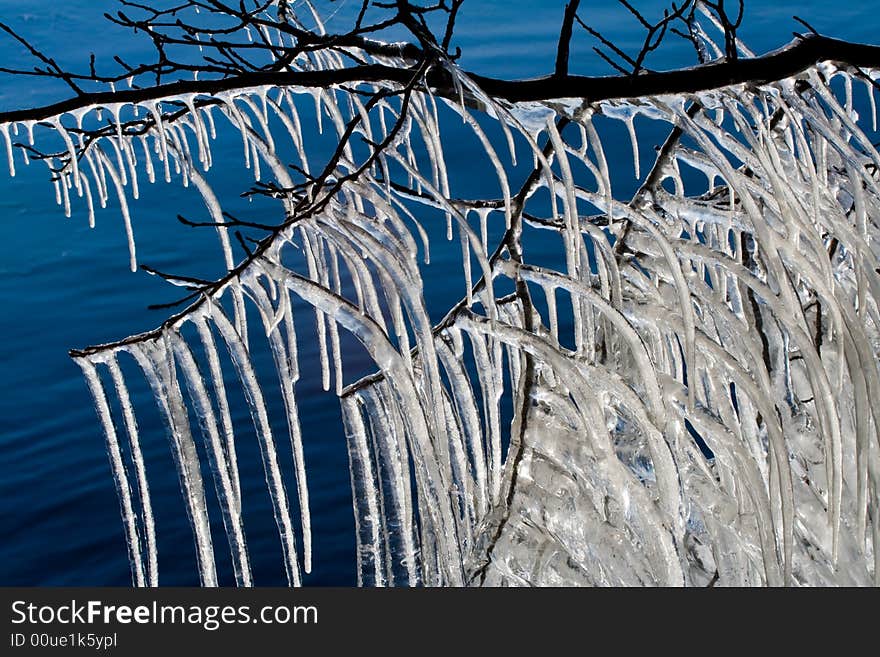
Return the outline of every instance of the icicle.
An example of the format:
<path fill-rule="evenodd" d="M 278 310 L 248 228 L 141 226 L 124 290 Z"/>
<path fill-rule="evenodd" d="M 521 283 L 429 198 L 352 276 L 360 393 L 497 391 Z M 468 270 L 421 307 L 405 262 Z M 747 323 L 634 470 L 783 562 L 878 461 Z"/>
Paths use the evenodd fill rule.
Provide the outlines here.
<path fill-rule="evenodd" d="M 220 414 L 225 444 L 225 461 L 229 470 L 229 476 L 238 508 L 240 513 L 241 507 L 241 494 L 234 431 L 225 388 L 222 371 L 215 341 L 206 319 L 202 317 L 194 320 L 209 364 L 210 378 L 213 384 L 215 397 Z"/>
<path fill-rule="evenodd" d="M 383 507 L 387 516 L 386 525 L 395 529 L 389 537 L 389 549 L 396 554 L 401 554 L 400 563 L 403 569 L 402 577 L 391 570 L 395 579 L 403 579 L 410 586 L 416 586 L 420 579 L 418 563 L 417 540 L 414 530 L 414 502 L 411 490 L 411 479 L 405 435 L 406 431 L 391 392 L 386 384 L 380 383 L 366 388 L 360 396 L 368 416 L 377 452 L 377 464 L 389 479 L 389 487 Z"/>
<path fill-rule="evenodd" d="M 336 392 L 337 396 L 341 396 L 344 385 L 342 359 L 338 327 L 335 322 L 330 322 L 330 327 L 331 347 L 333 356 L 334 370 L 334 377 L 336 385 Z M 334 248 L 330 245 L 330 265 L 332 285 L 332 289 L 338 294 L 342 295 L 342 287 L 339 272 L 338 256 Z"/>
<path fill-rule="evenodd" d="M 123 187 L 128 186 L 127 168 L 123 156 L 124 144 L 112 138 L 105 141 L 110 144 L 110 145 L 114 152 L 116 161 L 117 171 Z"/>
<path fill-rule="evenodd" d="M 116 130 L 116 135 L 117 141 L 120 145 L 124 142 L 123 129 L 123 123 L 121 119 L 121 114 L 122 104 L 114 104 L 106 106 L 113 118 L 112 122 Z"/>
<path fill-rule="evenodd" d="M 294 388 L 294 377 L 290 367 L 292 359 L 278 330 L 269 323 L 273 306 L 257 280 L 247 286 L 254 298 L 263 311 L 264 325 L 278 375 L 286 411 L 295 469 L 303 535 L 304 571 L 310 574 L 312 562 L 311 520 L 307 477 L 299 416 Z M 284 303 L 289 304 L 289 294 L 285 288 L 280 296 Z M 288 315 L 282 307 L 279 319 Z"/>
<path fill-rule="evenodd" d="M 105 390 L 93 364 L 83 357 L 76 361 L 83 371 L 97 410 L 98 415 L 103 427 L 112 469 L 123 517 L 134 585 L 141 587 L 146 586 L 143 561 L 138 534 L 136 517 L 134 513 L 126 467 L 123 461 Z"/>
<path fill-rule="evenodd" d="M 471 269 L 471 256 L 467 237 L 464 233 L 460 231 L 460 239 L 461 243 L 464 280 L 468 306 L 473 306 L 473 281 Z"/>
<path fill-rule="evenodd" d="M 101 208 L 105 208 L 108 200 L 108 194 L 106 184 L 106 180 L 101 160 L 95 154 L 91 149 L 86 152 L 85 157 L 86 162 L 91 172 L 99 202 Z"/>
<path fill-rule="evenodd" d="M 307 173 L 309 172 L 309 166 L 307 157 L 305 152 L 298 113 L 295 106 L 289 94 L 285 89 L 284 96 L 287 100 L 288 104 L 289 113 L 284 111 L 279 102 L 268 99 L 269 104 L 273 109 L 287 131 L 300 159 L 302 169 Z"/>
<path fill-rule="evenodd" d="M 199 111 L 203 112 L 208 123 L 210 138 L 215 140 L 217 137 L 216 127 L 213 118 L 213 114 L 212 112 L 213 106 L 207 105 Z"/>
<path fill-rule="evenodd" d="M 60 135 L 67 148 L 69 161 L 67 166 L 70 166 L 77 185 L 77 191 L 82 194 L 79 184 L 79 169 L 77 152 L 72 140 L 67 129 L 62 123 L 60 117 L 57 117 L 53 123 L 56 133 Z M 68 201 L 66 211 L 69 217 L 69 203 Z"/>
<path fill-rule="evenodd" d="M 480 221 L 480 233 L 482 241 L 484 253 L 488 256 L 489 254 L 488 239 L 488 215 L 492 212 L 492 208 L 480 208 L 476 210 Z"/>
<path fill-rule="evenodd" d="M 192 402 L 205 438 L 206 450 L 211 461 L 218 498 L 221 505 L 237 583 L 241 586 L 249 587 L 253 585 L 242 520 L 240 499 L 236 493 L 230 477 L 230 469 L 227 459 L 227 451 L 221 441 L 215 414 L 200 372 L 190 349 L 179 335 L 170 334 L 169 341 L 185 378 Z"/>
<path fill-rule="evenodd" d="M 72 215 L 72 210 L 70 198 L 70 173 L 58 173 L 60 178 L 59 183 L 63 196 L 65 217 L 69 219 Z"/>
<path fill-rule="evenodd" d="M 182 100 L 189 111 L 189 115 L 192 121 L 193 129 L 197 139 L 198 151 L 198 158 L 204 170 L 208 171 L 210 160 L 209 150 L 210 151 L 208 135 L 199 113 L 195 106 L 195 95 L 189 95 L 182 98 Z"/>
<path fill-rule="evenodd" d="M 60 180 L 56 174 L 52 179 L 55 195 L 55 201 L 57 205 L 61 205 L 62 203 L 61 189 Z M 52 161 L 51 159 L 47 161 L 47 165 L 51 170 L 52 166 Z"/>
<path fill-rule="evenodd" d="M 166 129 L 166 134 L 170 136 L 168 147 L 169 147 L 169 154 L 174 157 L 175 169 L 175 174 L 180 175 L 182 185 L 185 189 L 189 187 L 189 170 L 193 168 L 182 132 L 177 125 L 169 125 Z"/>
<path fill-rule="evenodd" d="M 82 184 L 85 194 L 87 202 L 89 228 L 95 228 L 95 212 L 93 200 L 90 186 L 85 174 L 81 172 L 80 175 L 82 178 Z"/>
<path fill-rule="evenodd" d="M 13 147 L 8 128 L 9 128 L 9 124 L 0 124 L 0 133 L 2 133 L 6 146 L 10 176 L 14 177 L 16 172 L 13 155 Z"/>
<path fill-rule="evenodd" d="M 505 214 L 505 226 L 510 229 L 512 218 L 512 196 L 506 171 L 489 139 L 476 121 L 465 108 L 464 103 L 460 108 L 456 108 L 461 114 L 480 141 L 493 166 L 503 194 Z"/>
<path fill-rule="evenodd" d="M 120 147 L 123 150 L 128 167 L 128 176 L 130 180 L 132 189 L 132 196 L 135 200 L 139 199 L 140 193 L 137 168 L 137 161 L 134 149 L 134 142 L 130 139 L 126 139 L 121 142 Z M 124 168 L 123 164 L 119 165 Z"/>
<path fill-rule="evenodd" d="M 140 140 L 144 151 L 145 160 L 145 164 L 147 171 L 148 179 L 151 184 L 155 183 L 155 171 L 153 165 L 152 158 L 147 141 L 146 136 L 141 136 Z"/>
<path fill-rule="evenodd" d="M 501 446 L 501 434 L 499 410 L 499 403 L 502 391 L 495 376 L 485 339 L 481 335 L 469 333 L 481 389 L 487 425 L 487 433 L 489 440 L 489 475 L 488 480 L 490 495 L 493 503 L 498 504 L 501 490 L 501 467 L 502 463 Z"/>
<path fill-rule="evenodd" d="M 853 117 L 853 97 L 852 76 L 848 75 L 844 76 L 845 104 L 845 108 L 846 114 L 856 120 L 858 119 L 857 115 Z"/>
<path fill-rule="evenodd" d="M 451 384 L 453 395 L 461 417 L 464 433 L 467 437 L 474 472 L 476 503 L 475 507 L 478 516 L 484 516 L 488 509 L 491 495 L 487 474 L 487 458 L 480 421 L 472 388 L 460 357 L 443 339 L 438 344 L 438 353 Z M 446 338 L 452 342 L 452 336 L 447 334 Z"/>
<path fill-rule="evenodd" d="M 548 308 L 548 319 L 552 337 L 555 342 L 559 343 L 559 332 L 557 312 L 555 287 L 550 286 L 544 287 L 544 292 Z"/>
<path fill-rule="evenodd" d="M 116 358 L 112 357 L 107 360 L 107 364 L 123 413 L 123 417 L 131 448 L 132 460 L 135 468 L 142 511 L 143 528 L 147 554 L 147 560 L 145 578 L 145 584 L 152 587 L 158 586 L 158 559 L 156 543 L 155 525 L 145 465 L 141 449 L 137 424 L 127 388 Z"/>
<path fill-rule="evenodd" d="M 610 209 L 612 205 L 613 197 L 610 174 L 601 141 L 589 114 L 584 116 L 583 123 L 586 129 L 595 154 L 600 174 L 599 180 L 597 181 L 605 198 L 605 206 L 610 222 L 613 222 L 613 216 Z"/>
<path fill-rule="evenodd" d="M 132 225 L 124 190 L 120 179 L 109 159 L 101 148 L 97 147 L 98 160 L 103 163 L 103 169 L 109 173 L 116 189 L 125 226 L 128 244 L 130 259 L 130 268 L 132 272 L 137 272 L 137 266 L 136 251 Z"/>
<path fill-rule="evenodd" d="M 155 137 L 155 148 L 161 162 L 163 162 L 165 178 L 166 183 L 171 181 L 169 156 L 167 147 L 168 141 L 162 114 L 160 103 L 156 102 L 147 107 L 148 111 L 152 116 L 155 123 L 155 127 L 158 136 Z"/>
<path fill-rule="evenodd" d="M 547 131 L 556 152 L 557 158 L 565 187 L 564 203 L 565 219 L 565 226 L 563 234 L 565 256 L 567 271 L 570 278 L 577 281 L 580 277 L 582 265 L 580 244 L 582 244 L 578 214 L 574 180 L 562 139 L 553 121 L 548 121 Z M 583 311 L 580 304 L 576 303 L 573 307 L 573 313 L 576 348 L 580 354 L 584 350 Z"/>
<path fill-rule="evenodd" d="M 640 166 L 639 147 L 634 122 L 635 114 L 630 114 L 625 121 L 630 137 L 634 166 L 635 179 L 640 179 Z"/>
<path fill-rule="evenodd" d="M 260 97 L 263 104 L 263 112 L 260 111 L 249 97 L 244 95 L 240 98 L 251 110 L 254 116 L 259 124 L 262 131 L 262 136 L 266 142 L 268 149 L 273 154 L 275 150 L 275 146 L 271 131 L 268 125 L 267 106 L 266 108 L 268 88 L 258 88 L 256 94 Z"/>
<path fill-rule="evenodd" d="M 359 583 L 382 587 L 386 582 L 383 566 L 382 543 L 380 533 L 381 516 L 379 508 L 377 490 L 370 454 L 368 449 L 366 432 L 360 412 L 355 401 L 350 397 L 344 397 L 342 401 L 343 417 L 346 427 L 355 517 L 357 524 L 359 575 L 369 572 L 369 563 L 366 567 L 359 562 L 369 554 L 372 567 L 372 580 Z M 359 510 L 361 498 L 365 501 L 365 513 Z"/>
<path fill-rule="evenodd" d="M 191 433 L 189 421 L 171 356 L 163 342 L 133 344 L 129 351 L 143 371 L 151 387 L 168 433 L 174 459 L 193 532 L 200 577 L 203 586 L 218 586 L 212 539 L 199 458 Z"/>
<path fill-rule="evenodd" d="M 289 513 L 286 490 L 282 479 L 275 445 L 263 396 L 247 351 L 233 326 L 219 307 L 211 306 L 211 317 L 226 343 L 242 384 L 245 391 L 255 428 L 259 438 L 266 480 L 272 501 L 282 547 L 286 572 L 290 585 L 301 586 L 301 580 L 293 530 Z"/>
<path fill-rule="evenodd" d="M 326 319 L 323 313 L 318 310 L 315 311 L 318 338 L 319 354 L 322 376 L 322 386 L 325 391 L 329 391 L 330 387 L 330 370 L 327 344 L 326 323 Z M 318 258 L 315 252 L 315 248 L 312 238 L 306 231 L 305 226 L 300 226 L 308 265 L 310 278 L 314 280 L 321 280 L 322 276 Z"/>
<path fill-rule="evenodd" d="M 865 84 L 871 108 L 872 130 L 873 132 L 877 132 L 877 110 L 874 92 L 874 85 L 871 79 L 866 79 Z"/>
<path fill-rule="evenodd" d="M 318 132 L 319 134 L 323 135 L 323 109 L 322 104 L 323 90 L 309 90 L 313 98 L 315 106 L 315 110 Z"/>

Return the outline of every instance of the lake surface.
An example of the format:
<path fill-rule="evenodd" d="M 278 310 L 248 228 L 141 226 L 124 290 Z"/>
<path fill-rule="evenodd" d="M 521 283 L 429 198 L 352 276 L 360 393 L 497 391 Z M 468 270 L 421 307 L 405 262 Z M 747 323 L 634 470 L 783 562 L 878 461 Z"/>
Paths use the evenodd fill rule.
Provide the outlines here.
<path fill-rule="evenodd" d="M 128 585 L 130 576 L 116 496 L 100 429 L 81 372 L 66 355 L 69 348 L 110 341 L 157 326 L 166 316 L 145 306 L 177 299 L 180 291 L 145 273 L 130 274 L 123 227 L 115 206 L 98 213 L 96 230 L 89 230 L 84 209 L 78 206 L 69 220 L 57 206 L 44 166 L 18 167 L 18 176 L 9 178 L 3 165 L 0 174 L 0 585 Z M 355 583 L 354 529 L 347 463 L 336 397 L 320 390 L 320 382 L 307 377 L 298 386 L 312 499 L 315 568 L 306 585 L 350 585 Z M 466 68 L 483 74 L 513 78 L 551 72 L 564 2 L 468 1 L 459 21 L 458 38 Z M 62 63 L 87 63 L 90 51 L 106 62 L 116 53 L 131 61 L 148 52 L 143 41 L 105 23 L 100 16 L 116 4 L 105 0 L 71 0 L 61 3 L 0 0 L 0 20 L 17 28 Z M 199 230 L 181 227 L 174 218 L 179 211 L 196 211 L 200 202 L 193 192 L 174 184 L 143 185 L 141 199 L 131 204 L 140 261 L 160 270 L 209 278 L 222 274 L 216 240 Z M 158 420 L 147 413 L 139 418 L 152 479 L 153 503 L 158 522 L 160 581 L 164 584 L 198 584 L 191 538 L 167 445 Z M 795 12 L 829 36 L 876 43 L 880 16 L 872 2 L 837 4 L 831 16 L 825 2 L 778 3 L 764 0 L 750 3 L 742 34 L 752 49 L 762 52 L 784 45 L 798 26 L 789 17 Z M 256 584 L 284 584 L 269 502 L 248 509 L 246 526 Z M 432 248 L 432 264 L 425 269 L 430 309 L 437 319 L 462 294 L 457 244 L 437 240 Z M 16 79 L 0 74 L 0 111 L 40 105 L 66 97 L 63 87 L 38 78 Z M 624 48 L 635 46 L 635 23 L 610 2 L 582 11 L 585 18 Z M 248 189 L 242 166 L 214 167 L 210 180 L 229 197 L 228 210 L 243 206 L 237 194 Z M 244 450 L 241 460 L 244 499 L 267 497 L 258 455 Z M 577 33 L 571 69 L 582 74 L 608 73 Z M 456 126 L 449 127 L 450 166 L 467 175 L 471 156 L 468 143 L 456 144 Z M 0 61 L 5 66 L 32 66 L 20 47 L 4 35 L 0 39 Z M 214 158 L 240 162 L 240 143 L 234 135 L 220 135 Z M 684 45 L 670 48 L 652 66 L 671 67 L 693 61 Z M 321 3 L 318 8 L 341 9 L 336 22 L 352 10 L 342 2 Z M 650 16 L 656 16 L 661 2 L 636 2 Z M 280 435 L 285 435 L 278 402 L 271 410 Z M 218 556 L 225 549 L 222 534 L 214 533 Z M 304 346 L 303 359 L 315 361 L 314 347 Z M 136 398 L 147 399 L 146 389 L 132 391 Z M 483 180 L 463 181 L 478 190 Z"/>

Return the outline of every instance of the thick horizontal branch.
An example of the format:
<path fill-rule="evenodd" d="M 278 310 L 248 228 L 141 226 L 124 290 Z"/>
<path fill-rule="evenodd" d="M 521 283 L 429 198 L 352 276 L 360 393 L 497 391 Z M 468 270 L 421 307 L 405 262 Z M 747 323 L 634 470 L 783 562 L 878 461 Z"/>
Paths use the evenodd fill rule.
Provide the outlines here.
<path fill-rule="evenodd" d="M 590 102 L 619 98 L 631 98 L 655 95 L 700 92 L 739 83 L 766 83 L 792 76 L 820 61 L 836 61 L 860 67 L 880 67 L 880 46 L 858 44 L 816 35 L 808 35 L 797 39 L 781 49 L 758 58 L 722 61 L 690 68 L 631 76 L 588 77 L 569 75 L 520 80 L 504 80 L 467 73 L 489 96 L 514 102 L 550 100 L 557 98 L 580 98 Z M 0 123 L 43 120 L 85 107 L 118 103 L 139 103 L 185 94 L 215 94 L 225 91 L 268 85 L 277 86 L 324 87 L 340 84 L 363 82 L 387 82 L 408 84 L 413 72 L 406 68 L 374 64 L 332 70 L 285 72 L 257 72 L 216 80 L 179 81 L 152 87 L 111 92 L 88 93 L 43 107 L 0 113 Z M 433 68 L 427 75 L 427 83 L 442 95 L 457 98 L 457 93 L 448 72 Z"/>
<path fill-rule="evenodd" d="M 633 76 L 595 77 L 571 76 L 550 76 L 527 80 L 507 81 L 472 75 L 475 82 L 490 96 L 515 102 L 547 100 L 555 98 L 578 98 L 591 102 L 620 98 L 632 98 L 668 94 L 695 93 L 740 83 L 768 83 L 792 76 L 821 61 L 834 61 L 861 67 L 880 67 L 880 46 L 853 43 L 817 35 L 808 35 L 796 39 L 782 48 L 757 58 L 721 61 L 673 71 L 649 73 Z"/>
<path fill-rule="evenodd" d="M 404 67 L 399 68 L 381 65 L 365 65 L 354 67 L 313 71 L 269 72 L 255 72 L 214 80 L 185 80 L 144 88 L 91 93 L 85 94 L 43 107 L 0 113 L 0 123 L 43 120 L 86 107 L 116 104 L 133 104 L 166 99 L 171 97 L 189 94 L 212 95 L 232 90 L 268 86 L 328 87 L 333 85 L 360 82 L 394 82 L 405 84 L 412 78 L 412 71 Z"/>

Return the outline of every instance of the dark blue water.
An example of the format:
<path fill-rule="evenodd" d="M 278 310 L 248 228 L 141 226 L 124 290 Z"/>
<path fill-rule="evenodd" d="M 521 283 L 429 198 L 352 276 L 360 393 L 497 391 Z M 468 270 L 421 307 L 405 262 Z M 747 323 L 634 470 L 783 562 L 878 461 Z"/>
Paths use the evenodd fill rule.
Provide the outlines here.
<path fill-rule="evenodd" d="M 16 179 L 0 174 L 0 585 L 127 585 L 130 577 L 116 497 L 100 430 L 80 371 L 67 356 L 67 349 L 117 339 L 157 325 L 165 316 L 145 306 L 175 299 L 178 291 L 154 277 L 129 272 L 123 227 L 115 206 L 99 213 L 97 229 L 89 230 L 83 208 L 75 207 L 73 218 L 64 219 L 42 166 L 19 167 Z M 315 567 L 306 584 L 351 584 L 355 583 L 354 540 L 347 465 L 336 398 L 319 390 L 319 382 L 308 377 L 298 386 L 312 495 Z M 519 78 L 551 71 L 563 2 L 487 1 L 468 0 L 459 22 L 459 39 L 465 67 L 489 75 Z M 13 25 L 63 63 L 85 63 L 90 52 L 108 62 L 114 53 L 132 61 L 147 52 L 142 41 L 104 25 L 101 15 L 116 4 L 107 0 L 69 0 L 63 3 L 0 0 L 0 20 Z M 140 261 L 161 270 L 204 277 L 222 274 L 216 240 L 209 234 L 178 225 L 175 215 L 201 212 L 197 195 L 176 185 L 143 185 L 141 199 L 131 204 Z M 191 538 L 166 441 L 149 402 L 139 416 L 159 533 L 160 576 L 163 584 L 197 584 Z M 764 0 L 752 3 L 742 32 L 754 50 L 765 51 L 786 43 L 797 26 L 789 17 L 796 12 L 826 34 L 860 41 L 876 41 L 880 19 L 872 2 L 829 5 L 823 2 L 775 3 Z M 257 584 L 283 584 L 278 548 L 255 442 L 240 438 L 244 499 L 252 501 L 246 525 Z M 425 269 L 431 311 L 437 319 L 462 293 L 458 245 L 434 241 L 431 265 Z M 488 166 L 474 164 L 475 143 L 452 121 L 445 127 L 450 165 L 462 194 L 494 189 Z M 44 104 L 66 96 L 63 87 L 44 80 L 0 77 L 0 111 Z M 610 2 L 583 10 L 585 18 L 624 48 L 636 46 L 635 23 Z M 254 211 L 236 196 L 247 187 L 245 171 L 237 164 L 213 169 L 210 177 L 228 210 Z M 584 73 L 608 72 L 576 35 L 572 70 Z M 0 37 L 0 64 L 11 67 L 33 64 L 12 40 Z M 216 161 L 240 162 L 240 143 L 234 135 L 222 134 L 214 151 Z M 653 66 L 670 67 L 693 61 L 687 46 L 670 47 Z M 621 153 L 610 155 L 622 167 L 630 167 L 629 144 L 624 139 Z M 285 435 L 279 399 L 271 407 L 278 435 Z M 254 354 L 262 374 L 272 376 L 267 354 Z M 662 2 L 635 3 L 650 15 Z M 218 556 L 225 550 L 222 533 L 214 533 Z M 303 346 L 305 363 L 314 362 L 314 347 Z M 147 390 L 133 387 L 135 399 L 148 400 Z M 221 571 L 228 582 L 228 567 L 219 558 Z M 434 225 L 430 231 L 439 237 L 446 230 Z M 330 147 L 316 139 L 315 152 Z"/>

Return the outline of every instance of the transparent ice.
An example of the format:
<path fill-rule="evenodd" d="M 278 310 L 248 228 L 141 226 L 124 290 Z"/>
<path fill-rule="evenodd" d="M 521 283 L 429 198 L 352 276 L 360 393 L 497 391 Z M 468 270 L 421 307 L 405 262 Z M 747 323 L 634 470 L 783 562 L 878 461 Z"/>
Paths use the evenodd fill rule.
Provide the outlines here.
<path fill-rule="evenodd" d="M 516 105 L 489 97 L 453 63 L 445 63 L 458 91 L 442 99 L 416 87 L 406 108 L 400 96 L 384 98 L 368 111 L 352 89 L 250 88 L 209 96 L 170 97 L 136 108 L 153 122 L 143 135 L 125 127 L 120 106 L 101 107 L 114 128 L 83 145 L 58 116 L 51 123 L 63 146 L 49 163 L 59 203 L 68 211 L 74 195 L 88 203 L 90 216 L 117 194 L 135 268 L 137 175 L 193 184 L 216 225 L 229 277 L 153 332 L 77 353 L 102 425 L 122 511 L 134 585 L 160 584 L 154 517 L 137 420 L 119 360 L 134 360 L 148 381 L 166 426 L 190 520 L 202 584 L 217 583 L 204 482 L 215 485 L 238 585 L 252 585 L 251 560 L 246 540 L 247 499 L 243 499 L 222 363 L 230 363 L 249 405 L 279 536 L 279 553 L 290 585 L 299 585 L 312 566 L 310 503 L 297 396 L 299 340 L 318 340 L 324 388 L 338 394 L 344 418 L 355 516 L 359 581 L 365 585 L 880 585 L 880 374 L 880 250 L 880 156 L 872 143 L 875 73 L 823 64 L 776 83 L 727 87 L 692 95 L 611 100 L 592 105 L 570 99 Z M 303 134 L 333 131 L 341 138 L 350 121 L 369 143 L 391 142 L 362 172 L 367 150 L 348 145 L 331 176 L 302 192 L 314 201 L 327 197 L 320 211 L 286 223 L 264 248 L 236 264 L 220 202 L 202 172 L 216 165 L 210 154 L 220 117 L 241 134 L 243 158 L 254 177 L 290 191 L 297 183 L 275 148 L 287 139 L 306 174 L 322 168 L 307 158 Z M 462 242 L 462 298 L 438 324 L 423 295 L 429 244 L 423 223 L 448 221 L 448 238 Z M 485 155 L 486 198 L 467 200 L 455 195 L 444 153 L 443 124 L 451 119 L 467 127 Z M 277 387 L 260 386 L 251 357 L 245 312 L 254 306 L 277 373 Z M 631 150 L 638 193 L 620 200 L 606 157 L 611 148 Z M 347 382 L 342 332 L 355 336 L 375 364 L 375 375 Z M 282 398 L 294 460 L 280 461 L 266 408 L 270 394 Z M 555 267 L 530 262 L 529 239 L 549 232 L 559 237 Z M 649 123 L 669 134 L 649 171 L 643 166 L 649 147 L 636 132 Z M 0 126 L 12 176 L 17 136 L 33 124 Z M 596 118 L 617 121 L 633 143 L 610 142 Z M 342 57 L 319 53 L 290 67 L 340 67 Z M 511 174 L 517 153 L 536 169 L 526 186 Z M 851 105 L 862 92 L 872 116 L 858 117 Z M 318 108 L 314 126 L 299 113 L 305 100 Z M 293 315 L 293 297 L 313 308 L 311 316 Z M 493 121 L 504 129 L 498 144 L 484 127 Z M 278 195 L 286 216 L 294 210 L 289 192 Z M 294 472 L 295 494 L 286 490 L 282 472 Z M 373 83 L 357 85 L 362 93 L 396 86 Z M 203 440 L 209 463 L 200 462 L 195 440 Z M 299 519 L 291 517 L 290 495 L 296 497 Z"/>

